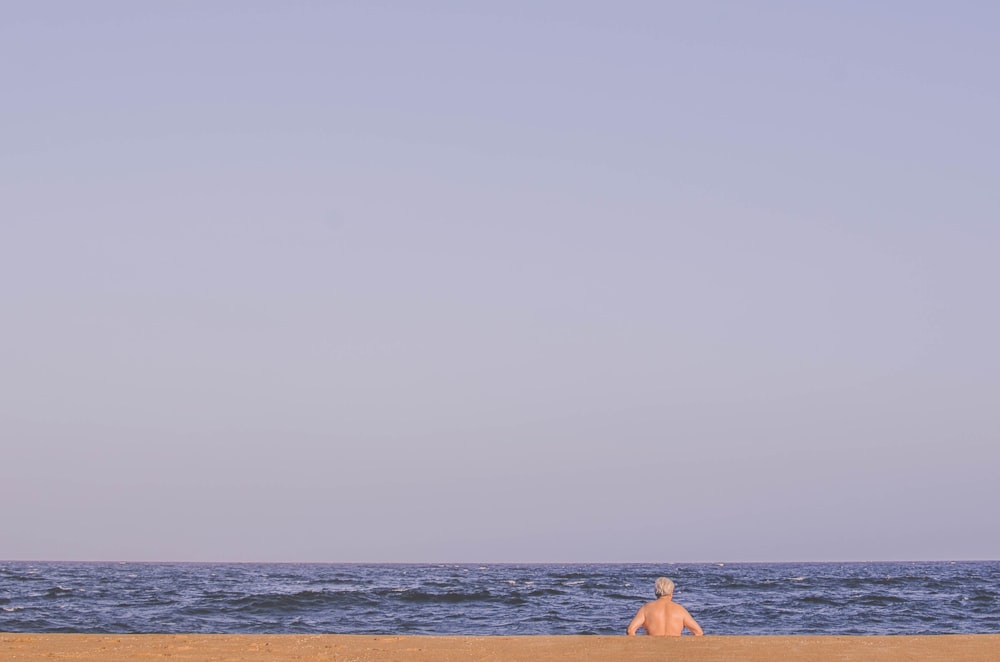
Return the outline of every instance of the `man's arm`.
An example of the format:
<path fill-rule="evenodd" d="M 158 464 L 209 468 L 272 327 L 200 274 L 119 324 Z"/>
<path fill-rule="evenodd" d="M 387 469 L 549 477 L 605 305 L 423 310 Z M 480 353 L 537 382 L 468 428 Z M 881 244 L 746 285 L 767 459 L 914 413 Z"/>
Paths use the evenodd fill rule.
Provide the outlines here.
<path fill-rule="evenodd" d="M 637 611 L 637 612 L 627 627 L 627 636 L 635 636 L 637 630 L 643 626 L 645 621 L 644 606 Z"/>
<path fill-rule="evenodd" d="M 703 636 L 703 631 L 699 624 L 695 620 L 685 609 L 683 623 L 694 636 Z"/>

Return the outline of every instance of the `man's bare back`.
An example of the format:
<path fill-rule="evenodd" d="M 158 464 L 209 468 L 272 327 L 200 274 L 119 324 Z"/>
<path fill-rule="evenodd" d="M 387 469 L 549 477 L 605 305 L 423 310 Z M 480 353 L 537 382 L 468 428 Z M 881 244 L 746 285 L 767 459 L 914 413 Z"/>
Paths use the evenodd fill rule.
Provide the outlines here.
<path fill-rule="evenodd" d="M 672 601 L 672 593 L 673 585 L 670 581 L 669 586 L 670 592 L 660 595 L 657 600 L 647 603 L 641 607 L 628 625 L 627 632 L 628 636 L 634 636 L 640 628 L 645 629 L 647 634 L 653 636 L 680 636 L 686 627 L 689 631 L 696 636 L 704 635 L 702 629 L 684 607 Z M 658 595 L 662 584 L 658 582 L 657 587 Z"/>

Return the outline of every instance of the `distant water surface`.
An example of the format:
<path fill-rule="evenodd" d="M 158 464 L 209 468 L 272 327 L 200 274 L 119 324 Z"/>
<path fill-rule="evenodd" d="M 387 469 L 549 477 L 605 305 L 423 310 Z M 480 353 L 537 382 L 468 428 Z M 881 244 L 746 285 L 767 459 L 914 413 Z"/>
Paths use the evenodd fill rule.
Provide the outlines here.
<path fill-rule="evenodd" d="M 676 600 L 686 606 L 708 634 L 851 634 L 858 635 L 976 633 L 1000 633 L 1000 562 L 713 564 L 549 564 L 545 565 L 469 564 L 282 564 L 44 563 L 0 561 L 0 632 L 145 633 L 321 633 L 475 635 L 622 634 L 635 609 L 652 597 L 653 582 L 663 574 L 677 582 Z"/>

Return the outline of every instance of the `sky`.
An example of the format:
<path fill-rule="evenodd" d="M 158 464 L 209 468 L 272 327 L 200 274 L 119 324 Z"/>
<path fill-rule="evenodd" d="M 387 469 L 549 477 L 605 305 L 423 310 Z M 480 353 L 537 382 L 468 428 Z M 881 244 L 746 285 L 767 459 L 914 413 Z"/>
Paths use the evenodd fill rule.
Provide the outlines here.
<path fill-rule="evenodd" d="M 660 562 L 996 559 L 1000 412 L 1000 196 L 999 6 L 991 2 L 352 2 L 166 1 L 14 2 L 0 5 L 0 536 L 0 559 L 354 562 Z"/>

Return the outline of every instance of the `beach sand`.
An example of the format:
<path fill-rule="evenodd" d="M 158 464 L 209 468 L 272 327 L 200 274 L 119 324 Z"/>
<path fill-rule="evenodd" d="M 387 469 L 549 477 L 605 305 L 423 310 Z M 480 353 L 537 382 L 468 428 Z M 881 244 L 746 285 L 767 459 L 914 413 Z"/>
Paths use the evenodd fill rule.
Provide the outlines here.
<path fill-rule="evenodd" d="M 0 660 L 14 662 L 54 661 L 165 660 L 184 662 L 258 660 L 272 662 L 326 660 L 350 661 L 393 660 L 440 662 L 529 660 L 539 662 L 587 660 L 687 660 L 695 662 L 789 660 L 833 661 L 1000 660 L 1000 635 L 872 636 L 717 636 L 670 638 L 607 636 L 433 636 L 305 635 L 105 635 L 0 633 Z"/>

